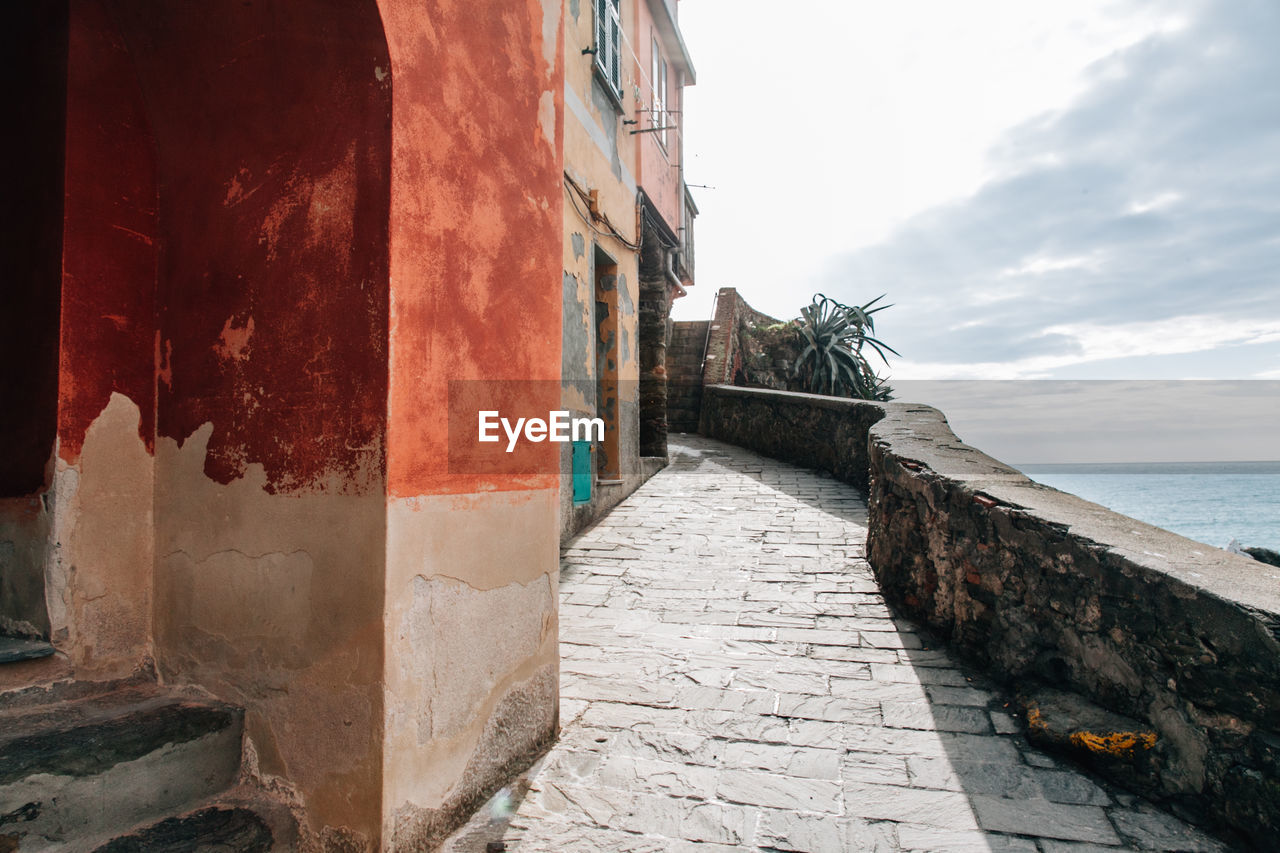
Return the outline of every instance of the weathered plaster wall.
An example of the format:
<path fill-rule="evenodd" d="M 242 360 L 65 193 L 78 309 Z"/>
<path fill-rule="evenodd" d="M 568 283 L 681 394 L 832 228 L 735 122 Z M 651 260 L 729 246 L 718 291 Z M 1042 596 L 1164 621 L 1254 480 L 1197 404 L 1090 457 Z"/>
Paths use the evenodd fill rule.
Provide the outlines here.
<path fill-rule="evenodd" d="M 528 0 L 499 15 L 476 17 L 473 10 L 452 7 L 427 10 L 415 2 L 383 2 L 381 6 L 391 50 L 395 83 L 394 184 L 391 228 L 393 269 L 389 472 L 391 493 L 400 495 L 548 487 L 555 479 L 463 477 L 447 469 L 448 418 L 444 406 L 450 379 L 557 380 L 560 355 L 560 277 L 558 267 L 561 211 L 559 5 Z"/>
<path fill-rule="evenodd" d="M 117 8 L 147 101 L 158 152 L 162 259 L 159 270 L 158 433 L 182 441 L 204 423 L 214 422 L 204 473 L 223 484 L 237 478 L 249 462 L 263 464 L 271 491 L 364 491 L 374 484 L 359 479 L 380 469 L 385 414 L 387 306 L 389 180 L 390 88 L 387 53 L 376 6 L 327 0 L 247 5 L 236 2 L 205 4 L 201 15 L 160 1 L 122 4 Z"/>
<path fill-rule="evenodd" d="M 115 392 L 106 408 L 88 429 L 76 465 L 58 459 L 54 488 L 56 496 L 52 535 L 55 544 L 47 564 L 46 598 L 54 643 L 71 661 L 79 678 L 104 679 L 127 676 L 139 667 L 151 667 L 155 652 L 152 636 L 152 569 L 154 561 L 153 458 L 138 433 L 143 417 L 136 403 Z"/>
<path fill-rule="evenodd" d="M 505 5 L 500 13 L 478 15 L 472 6 L 381 0 L 394 84 L 391 316 L 384 674 L 383 843 L 390 850 L 426 850 L 553 738 L 557 727 L 556 524 L 557 472 L 482 474 L 449 470 L 447 401 L 449 380 L 544 380 L 552 390 L 561 366 L 563 65 L 561 2 L 533 0 Z"/>
<path fill-rule="evenodd" d="M 429 844 L 555 735 L 557 710 L 556 613 L 558 474 L 468 475 L 448 468 L 448 379 L 559 380 L 561 373 L 564 62 L 560 0 L 530 0 L 477 19 L 473 8 L 402 0 L 181 4 L 71 0 L 58 458 L 50 468 L 56 497 L 37 519 L 62 546 L 48 562 L 46 594 L 55 642 L 78 676 L 103 679 L 155 663 L 163 680 L 198 684 L 246 708 L 246 734 L 262 774 L 281 777 L 298 792 L 312 834 L 333 850 L 414 849 Z M 634 315 L 635 293 L 626 290 L 620 303 Z"/>
<path fill-rule="evenodd" d="M 387 838 L 394 849 L 425 849 L 467 818 L 492 790 L 530 762 L 551 741 L 557 729 L 558 675 L 556 493 L 552 490 L 395 498 L 388 512 L 387 632 L 385 769 Z"/>
<path fill-rule="evenodd" d="M 80 678 L 123 677 L 153 662 L 151 574 L 154 552 L 152 501 L 155 400 L 153 367 L 157 241 L 155 144 L 129 52 L 103 4 L 84 0 L 70 5 L 68 29 L 65 153 L 60 312 L 57 451 L 51 486 L 44 498 L 42 528 L 48 523 L 43 584 L 52 640 Z"/>
<path fill-rule="evenodd" d="M 75 466 L 90 425 L 106 408 L 114 392 L 133 400 L 140 412 L 139 435 L 148 448 L 154 447 L 155 427 L 156 275 L 159 247 L 157 145 L 130 49 L 105 2 L 77 0 L 71 4 L 66 120 L 67 124 L 59 395 L 58 456 L 67 463 Z"/>
<path fill-rule="evenodd" d="M 1233 832 L 1247 842 L 1267 849 L 1280 821 L 1280 597 L 1262 565 L 1128 518 L 1039 484 L 957 440 L 937 410 L 903 403 L 880 404 L 717 385 L 704 390 L 704 424 L 709 434 L 796 463 L 825 470 L 870 490 L 868 555 L 885 593 L 901 610 L 933 627 L 963 653 L 1028 696 L 1029 735 L 1052 743 L 1059 740 L 1037 708 L 1045 686 L 1072 690 L 1093 706 L 1128 718 L 1135 730 L 1102 733 L 1116 738 L 1061 738 L 1092 766 L 1182 814 Z"/>
<path fill-rule="evenodd" d="M 206 424 L 181 443 L 162 438 L 157 451 L 156 634 L 162 673 L 170 679 L 197 684 L 246 709 L 246 730 L 264 774 L 285 778 L 301 794 L 313 832 L 332 841 L 376 848 L 380 832 L 382 719 L 382 564 L 385 546 L 385 500 L 380 490 L 364 494 L 307 492 L 273 494 L 263 465 L 250 462 L 242 476 L 224 485 L 203 475 L 214 424 Z"/>

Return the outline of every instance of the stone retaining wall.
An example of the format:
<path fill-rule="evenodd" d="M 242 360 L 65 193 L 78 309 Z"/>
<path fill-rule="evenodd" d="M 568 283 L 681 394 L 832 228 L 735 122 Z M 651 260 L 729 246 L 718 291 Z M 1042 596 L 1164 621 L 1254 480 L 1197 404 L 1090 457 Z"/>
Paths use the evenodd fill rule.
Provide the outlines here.
<path fill-rule="evenodd" d="M 1226 830 L 1242 842 L 1268 848 L 1280 823 L 1280 588 L 1265 565 L 1158 529 L 1040 484 L 956 439 L 941 413 L 924 405 L 868 402 L 718 385 L 704 389 L 702 429 L 708 435 L 790 462 L 826 471 L 869 492 L 868 556 L 885 594 L 905 614 L 927 625 L 1022 696 L 1030 738 L 1059 748 L 1185 817 Z"/>
<path fill-rule="evenodd" d="M 742 353 L 739 338 L 739 326 L 744 320 L 756 325 L 771 325 L 780 321 L 753 309 L 737 292 L 735 288 L 725 287 L 718 290 L 714 316 L 710 325 L 703 376 L 704 383 L 708 385 L 733 383 L 742 366 Z"/>

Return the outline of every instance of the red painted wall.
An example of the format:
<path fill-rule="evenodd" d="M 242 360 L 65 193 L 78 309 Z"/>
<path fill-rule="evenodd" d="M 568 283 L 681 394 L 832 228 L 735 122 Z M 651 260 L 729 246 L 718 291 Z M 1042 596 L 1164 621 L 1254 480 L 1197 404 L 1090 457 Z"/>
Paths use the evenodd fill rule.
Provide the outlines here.
<path fill-rule="evenodd" d="M 377 74 L 390 64 L 375 7 L 341 0 L 256 4 L 227 0 L 190 5 L 157 2 L 116 4 L 116 12 L 127 32 L 149 105 L 159 154 L 161 258 L 159 272 L 159 433 L 181 440 L 207 421 L 215 425 L 204 470 L 219 483 L 238 477 L 249 463 L 263 463 L 271 491 L 368 490 L 383 468 L 382 431 L 385 423 L 390 80 Z"/>
<path fill-rule="evenodd" d="M 388 333 L 391 81 L 385 40 L 374 0 L 223 0 L 181 4 L 162 0 L 71 0 L 71 50 L 63 288 L 60 434 L 63 458 L 75 463 L 88 429 L 115 391 L 126 395 L 143 410 L 142 436 L 152 451 L 157 437 L 184 441 L 203 425 L 213 424 L 203 473 L 217 483 L 229 483 L 261 464 L 268 492 L 287 496 L 325 494 L 314 506 L 370 506 L 368 501 L 328 501 L 328 495 L 368 495 L 376 510 L 344 519 L 351 553 L 337 558 L 322 542 L 334 523 L 295 513 L 303 500 L 269 498 L 273 513 L 296 524 L 279 530 L 278 546 L 310 553 L 314 585 L 286 641 L 267 631 L 274 607 L 300 602 L 289 575 L 261 562 L 263 592 L 231 617 L 224 636 L 201 635 L 196 621 L 180 622 L 176 602 L 190 602 L 200 589 L 157 553 L 155 658 L 168 679 L 199 682 L 245 707 L 265 771 L 287 775 L 303 791 L 312 824 L 342 825 L 375 839 L 379 830 L 380 726 L 351 727 L 352 707 L 380 720 L 383 521 L 377 514 L 384 488 Z M 205 517 L 154 504 L 155 541 L 170 543 L 184 532 L 210 550 L 224 545 L 251 563 L 262 537 L 261 496 L 190 481 L 177 466 L 162 471 L 174 505 L 202 494 L 223 501 Z M 80 556 L 109 586 L 120 577 L 111 540 L 97 536 Z M 104 498 L 80 504 L 77 524 L 86 530 L 110 511 Z M 292 693 L 287 699 L 272 686 L 287 669 Z M 73 616 L 83 622 L 106 618 L 95 612 Z"/>
<path fill-rule="evenodd" d="M 141 435 L 149 448 L 154 448 L 154 372 L 157 233 L 155 144 L 128 48 L 101 2 L 75 0 L 72 5 L 68 78 L 61 354 L 59 420 L 60 456 L 69 463 L 77 463 L 87 428 L 106 406 L 112 391 L 127 395 L 142 410 Z"/>
<path fill-rule="evenodd" d="M 67 162 L 66 269 L 64 282 L 61 434 L 64 459 L 75 461 L 87 427 L 117 390 L 140 405 L 149 446 L 158 409 L 158 433 L 181 441 L 206 421 L 215 426 L 204 468 L 219 483 L 239 477 L 250 462 L 264 464 L 271 491 L 366 491 L 382 481 L 386 383 L 390 99 L 389 60 L 375 7 L 336 0 L 281 3 L 109 3 L 75 0 Z"/>

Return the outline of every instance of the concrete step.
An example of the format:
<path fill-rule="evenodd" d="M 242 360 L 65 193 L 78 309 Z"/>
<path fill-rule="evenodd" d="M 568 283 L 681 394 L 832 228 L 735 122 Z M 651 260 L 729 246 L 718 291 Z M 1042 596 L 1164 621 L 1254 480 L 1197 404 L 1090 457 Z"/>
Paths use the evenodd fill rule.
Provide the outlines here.
<path fill-rule="evenodd" d="M 147 821 L 182 812 L 233 785 L 240 767 L 243 710 L 229 705 L 167 691 L 149 683 L 118 686 L 67 685 L 47 691 L 34 690 L 0 696 L 0 850 L 71 850 L 86 839 L 110 837 Z"/>

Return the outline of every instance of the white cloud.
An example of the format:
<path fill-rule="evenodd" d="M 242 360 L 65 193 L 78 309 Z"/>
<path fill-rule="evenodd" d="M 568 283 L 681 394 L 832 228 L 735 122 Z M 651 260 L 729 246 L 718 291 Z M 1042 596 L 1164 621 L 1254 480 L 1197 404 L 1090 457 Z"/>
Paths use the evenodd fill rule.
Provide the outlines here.
<path fill-rule="evenodd" d="M 1024 262 L 1016 267 L 1010 267 L 1000 271 L 999 275 L 1003 277 L 1013 277 L 1027 275 L 1042 275 L 1046 273 L 1074 270 L 1097 270 L 1100 264 L 1100 259 L 1096 254 L 1067 257 L 1060 257 L 1038 256 Z"/>
<path fill-rule="evenodd" d="M 1002 361 L 954 362 L 894 361 L 891 376 L 899 380 L 954 380 L 961 379 L 996 380 L 1048 378 L 1064 368 L 1109 360 L 1203 352 L 1230 346 L 1245 346 L 1280 341 L 1280 320 L 1246 320 L 1193 315 L 1152 322 L 1135 322 L 1109 325 L 1091 324 L 1060 324 L 1044 328 L 1040 336 L 1056 336 L 1069 342 L 1070 354 L 1042 355 Z M 1252 374 L 1257 379 L 1280 379 L 1280 369 Z M 964 325 L 970 328 L 981 323 L 976 321 Z"/>
<path fill-rule="evenodd" d="M 1046 327 L 1040 335 L 1060 335 L 1075 341 L 1082 348 L 1078 362 L 1152 355 L 1162 355 L 1205 351 L 1225 346 L 1256 344 L 1280 340 L 1280 318 L 1271 320 L 1233 319 L 1220 317 L 1191 315 L 1147 322 L 1135 322 L 1111 325 L 1085 324 L 1061 324 Z"/>
<path fill-rule="evenodd" d="M 1166 191 L 1139 201 L 1134 202 L 1128 207 L 1128 212 L 1135 215 L 1140 215 L 1145 213 L 1164 210 L 1181 200 L 1182 194 L 1175 191 Z"/>

